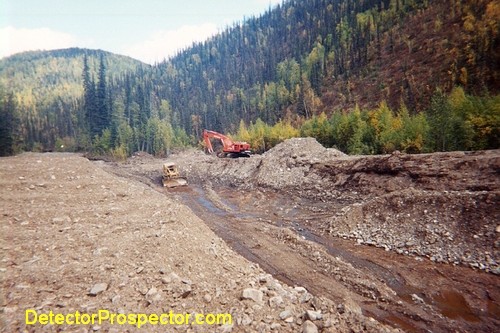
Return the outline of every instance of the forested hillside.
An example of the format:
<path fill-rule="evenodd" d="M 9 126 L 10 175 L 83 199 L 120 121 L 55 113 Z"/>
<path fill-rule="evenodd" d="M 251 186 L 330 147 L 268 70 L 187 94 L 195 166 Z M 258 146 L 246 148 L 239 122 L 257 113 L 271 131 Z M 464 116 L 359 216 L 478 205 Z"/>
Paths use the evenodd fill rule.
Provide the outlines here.
<path fill-rule="evenodd" d="M 0 75 L 5 92 L 4 105 L 8 105 L 8 93 L 14 92 L 20 123 L 18 134 L 22 140 L 18 145 L 23 149 L 43 148 L 52 149 L 62 141 L 68 141 L 74 149 L 98 148 L 124 154 L 143 149 L 156 154 L 167 154 L 172 145 L 197 141 L 203 127 L 234 134 L 260 143 L 258 150 L 267 149 L 277 141 L 298 134 L 320 136 L 325 145 L 336 146 L 352 153 L 375 153 L 401 149 L 411 152 L 458 149 L 481 149 L 498 147 L 499 119 L 498 95 L 500 84 L 500 5 L 494 0 L 447 0 L 436 2 L 413 0 L 289 0 L 260 16 L 235 24 L 207 41 L 196 44 L 164 62 L 152 67 L 107 54 L 91 55 L 91 51 L 69 50 L 37 53 L 38 60 L 21 55 L 1 60 Z M 84 70 L 84 52 L 88 58 L 88 69 Z M 102 121 L 93 124 L 93 113 Z M 442 131 L 443 127 L 449 131 L 439 136 L 435 131 Z M 49 73 L 41 81 L 39 72 Z"/>
<path fill-rule="evenodd" d="M 82 96 L 84 91 L 83 78 L 84 57 L 88 57 L 88 62 L 91 69 L 90 75 L 93 81 L 97 81 L 99 60 L 102 55 L 105 61 L 108 75 L 116 80 L 120 80 L 128 73 L 132 73 L 141 68 L 147 68 L 151 67 L 131 58 L 114 54 L 104 51 L 72 48 L 62 50 L 25 52 L 0 60 L 0 101 L 4 101 L 4 113 L 8 113 L 8 109 L 16 109 L 17 118 L 15 132 L 18 142 L 22 149 L 28 150 L 37 149 L 54 149 L 56 139 L 75 137 L 83 134 L 82 124 L 79 120 L 82 110 Z M 9 103 L 9 94 L 13 95 Z"/>

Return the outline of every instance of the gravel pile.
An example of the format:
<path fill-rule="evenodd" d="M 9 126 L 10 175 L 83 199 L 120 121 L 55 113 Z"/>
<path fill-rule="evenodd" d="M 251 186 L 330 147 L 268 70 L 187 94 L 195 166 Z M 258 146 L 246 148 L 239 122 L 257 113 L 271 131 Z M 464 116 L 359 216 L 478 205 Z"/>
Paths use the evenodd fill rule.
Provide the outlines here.
<path fill-rule="evenodd" d="M 500 274 L 499 250 L 500 246 L 500 229 L 497 224 L 500 219 L 500 210 L 494 207 L 500 200 L 500 193 L 476 192 L 449 192 L 425 191 L 410 189 L 393 194 L 385 195 L 363 203 L 346 206 L 334 216 L 324 223 L 324 231 L 339 237 L 352 239 L 359 243 L 379 247 L 402 254 L 425 257 L 435 262 L 464 265 L 496 274 Z"/>
<path fill-rule="evenodd" d="M 344 153 L 332 148 L 326 149 L 313 138 L 294 138 L 284 141 L 262 155 L 254 155 L 250 158 L 243 158 L 233 159 L 227 158 L 223 159 L 212 156 L 208 156 L 199 151 L 192 150 L 176 156 L 171 156 L 170 159 L 177 162 L 183 171 L 192 181 L 201 183 L 208 180 L 216 184 L 228 186 L 236 186 L 244 188 L 250 188 L 257 185 L 279 189 L 298 187 L 302 188 L 315 187 L 320 179 L 316 174 L 310 172 L 313 164 L 325 162 L 335 158 L 346 157 Z"/>
<path fill-rule="evenodd" d="M 255 176 L 256 182 L 260 185 L 280 189 L 298 187 L 305 189 L 313 187 L 321 180 L 319 176 L 311 172 L 312 165 L 333 159 L 346 156 L 345 154 L 333 148 L 327 149 L 325 148 L 313 138 L 294 138 L 284 141 L 262 155 L 260 164 L 258 166 L 258 171 Z"/>

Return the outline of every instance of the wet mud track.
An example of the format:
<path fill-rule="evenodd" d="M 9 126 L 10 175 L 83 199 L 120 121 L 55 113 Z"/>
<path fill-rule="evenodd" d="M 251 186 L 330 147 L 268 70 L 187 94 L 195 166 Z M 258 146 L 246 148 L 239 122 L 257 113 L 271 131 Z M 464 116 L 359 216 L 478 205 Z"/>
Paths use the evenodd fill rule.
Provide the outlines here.
<path fill-rule="evenodd" d="M 419 258 L 404 256 L 378 248 L 356 244 L 352 241 L 331 237 L 322 233 L 318 223 L 336 211 L 337 207 L 263 190 L 244 191 L 231 188 L 215 188 L 206 184 L 202 186 L 193 185 L 164 191 L 168 195 L 172 195 L 189 207 L 238 253 L 261 266 L 266 271 L 289 285 L 304 287 L 317 296 L 325 296 L 340 304 L 357 303 L 363 313 L 380 321 L 408 332 L 495 332 L 500 326 L 500 308 L 498 302 L 500 294 L 499 278 L 492 274 L 478 272 L 468 268 L 435 263 Z M 344 311 L 343 305 L 339 305 L 339 311 Z"/>

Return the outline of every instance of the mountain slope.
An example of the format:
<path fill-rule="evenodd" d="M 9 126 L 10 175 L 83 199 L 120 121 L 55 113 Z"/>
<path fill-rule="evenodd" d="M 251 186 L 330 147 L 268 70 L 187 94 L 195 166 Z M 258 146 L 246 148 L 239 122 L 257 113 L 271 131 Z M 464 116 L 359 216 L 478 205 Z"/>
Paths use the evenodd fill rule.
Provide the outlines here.
<path fill-rule="evenodd" d="M 97 81 L 98 58 L 104 54 L 107 69 L 109 105 L 114 123 L 109 125 L 114 137 L 107 146 L 116 146 L 116 134 L 133 142 L 127 145 L 128 152 L 139 149 L 151 149 L 154 140 L 148 143 L 145 133 L 157 133 L 156 125 L 147 124 L 154 117 L 199 139 L 202 127 L 224 132 L 235 132 L 241 120 L 248 124 L 259 118 L 270 125 L 284 119 L 298 124 L 323 112 L 329 114 L 352 110 L 356 104 L 362 109 L 373 108 L 385 100 L 393 111 L 403 102 L 411 114 L 420 113 L 428 108 L 436 92 L 448 93 L 456 86 L 462 86 L 466 94 L 481 95 L 500 92 L 500 3 L 490 0 L 447 0 L 436 2 L 421 0 L 288 0 L 262 15 L 233 26 L 204 42 L 196 44 L 157 66 L 148 66 L 132 59 L 100 51 L 73 49 L 44 52 L 31 52 L 0 60 L 0 85 L 17 96 L 21 120 L 21 134 L 29 149 L 35 141 L 52 147 L 57 138 L 68 136 L 76 137 L 88 128 L 85 106 L 81 104 L 83 91 L 82 81 L 83 55 L 88 54 L 93 78 Z M 120 125 L 123 133 L 116 133 Z"/>
<path fill-rule="evenodd" d="M 500 5 L 492 1 L 467 1 L 460 3 L 456 1 L 438 1 L 411 15 L 403 22 L 395 25 L 382 34 L 379 41 L 372 42 L 368 49 L 368 63 L 353 75 L 341 78 L 328 78 L 325 83 L 323 101 L 326 106 L 350 107 L 355 102 L 363 106 L 374 107 L 382 100 L 386 100 L 395 107 L 402 101 L 412 108 L 423 110 L 428 106 L 431 96 L 438 88 L 445 92 L 450 92 L 454 86 L 461 86 L 472 94 L 483 94 L 487 91 L 494 94 L 500 92 L 500 41 L 499 37 Z"/>
<path fill-rule="evenodd" d="M 145 64 L 132 58 L 100 50 L 94 50 L 74 48 L 60 50 L 46 51 L 33 51 L 20 53 L 0 60 L 0 85 L 7 91 L 16 94 L 21 105 L 31 106 L 35 103 L 43 101 L 49 105 L 54 100 L 61 99 L 66 102 L 74 101 L 80 98 L 83 92 L 82 80 L 83 58 L 86 54 L 89 60 L 89 66 L 94 69 L 94 75 L 97 79 L 97 71 L 99 59 L 102 54 L 105 58 L 108 74 L 117 77 L 131 71 L 135 71 L 139 66 L 150 67 Z"/>
<path fill-rule="evenodd" d="M 192 128 L 192 119 L 200 119 L 203 126 L 227 131 L 237 125 L 240 119 L 250 122 L 259 117 L 270 124 L 293 113 L 307 118 L 322 111 L 331 112 L 353 108 L 357 102 L 362 107 L 374 107 L 385 98 L 391 107 L 397 107 L 402 100 L 410 109 L 419 111 L 428 107 L 431 96 L 438 88 L 448 93 L 455 85 L 463 85 L 468 93 L 499 92 L 500 35 L 499 31 L 500 7 L 495 1 L 461 1 L 449 0 L 438 2 L 399 0 L 369 0 L 363 1 L 309 0 L 305 1 L 289 1 L 258 18 L 253 18 L 183 52 L 158 67 L 160 92 L 179 114 L 183 127 Z"/>
<path fill-rule="evenodd" d="M 81 141 L 86 132 L 86 126 L 83 99 L 83 59 L 87 57 L 91 78 L 95 84 L 98 80 L 98 70 L 101 56 L 103 60 L 110 88 L 114 85 L 114 79 L 123 80 L 127 73 L 135 72 L 139 70 L 149 71 L 150 66 L 132 58 L 100 50 L 72 48 L 60 50 L 23 52 L 0 60 L 0 104 L 8 103 L 9 99 L 1 97 L 12 93 L 19 125 L 14 129 L 18 150 L 53 150 L 58 139 L 66 138 L 72 141 Z"/>

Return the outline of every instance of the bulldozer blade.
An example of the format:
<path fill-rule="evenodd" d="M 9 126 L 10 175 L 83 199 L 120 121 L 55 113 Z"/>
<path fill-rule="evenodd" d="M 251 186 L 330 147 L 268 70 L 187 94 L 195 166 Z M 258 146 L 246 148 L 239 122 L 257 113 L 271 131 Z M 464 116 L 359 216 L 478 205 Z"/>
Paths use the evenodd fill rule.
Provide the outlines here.
<path fill-rule="evenodd" d="M 170 179 L 168 180 L 164 179 L 162 180 L 163 184 L 164 187 L 171 188 L 182 186 L 186 186 L 188 184 L 186 179 L 182 178 L 178 178 L 176 179 Z"/>

